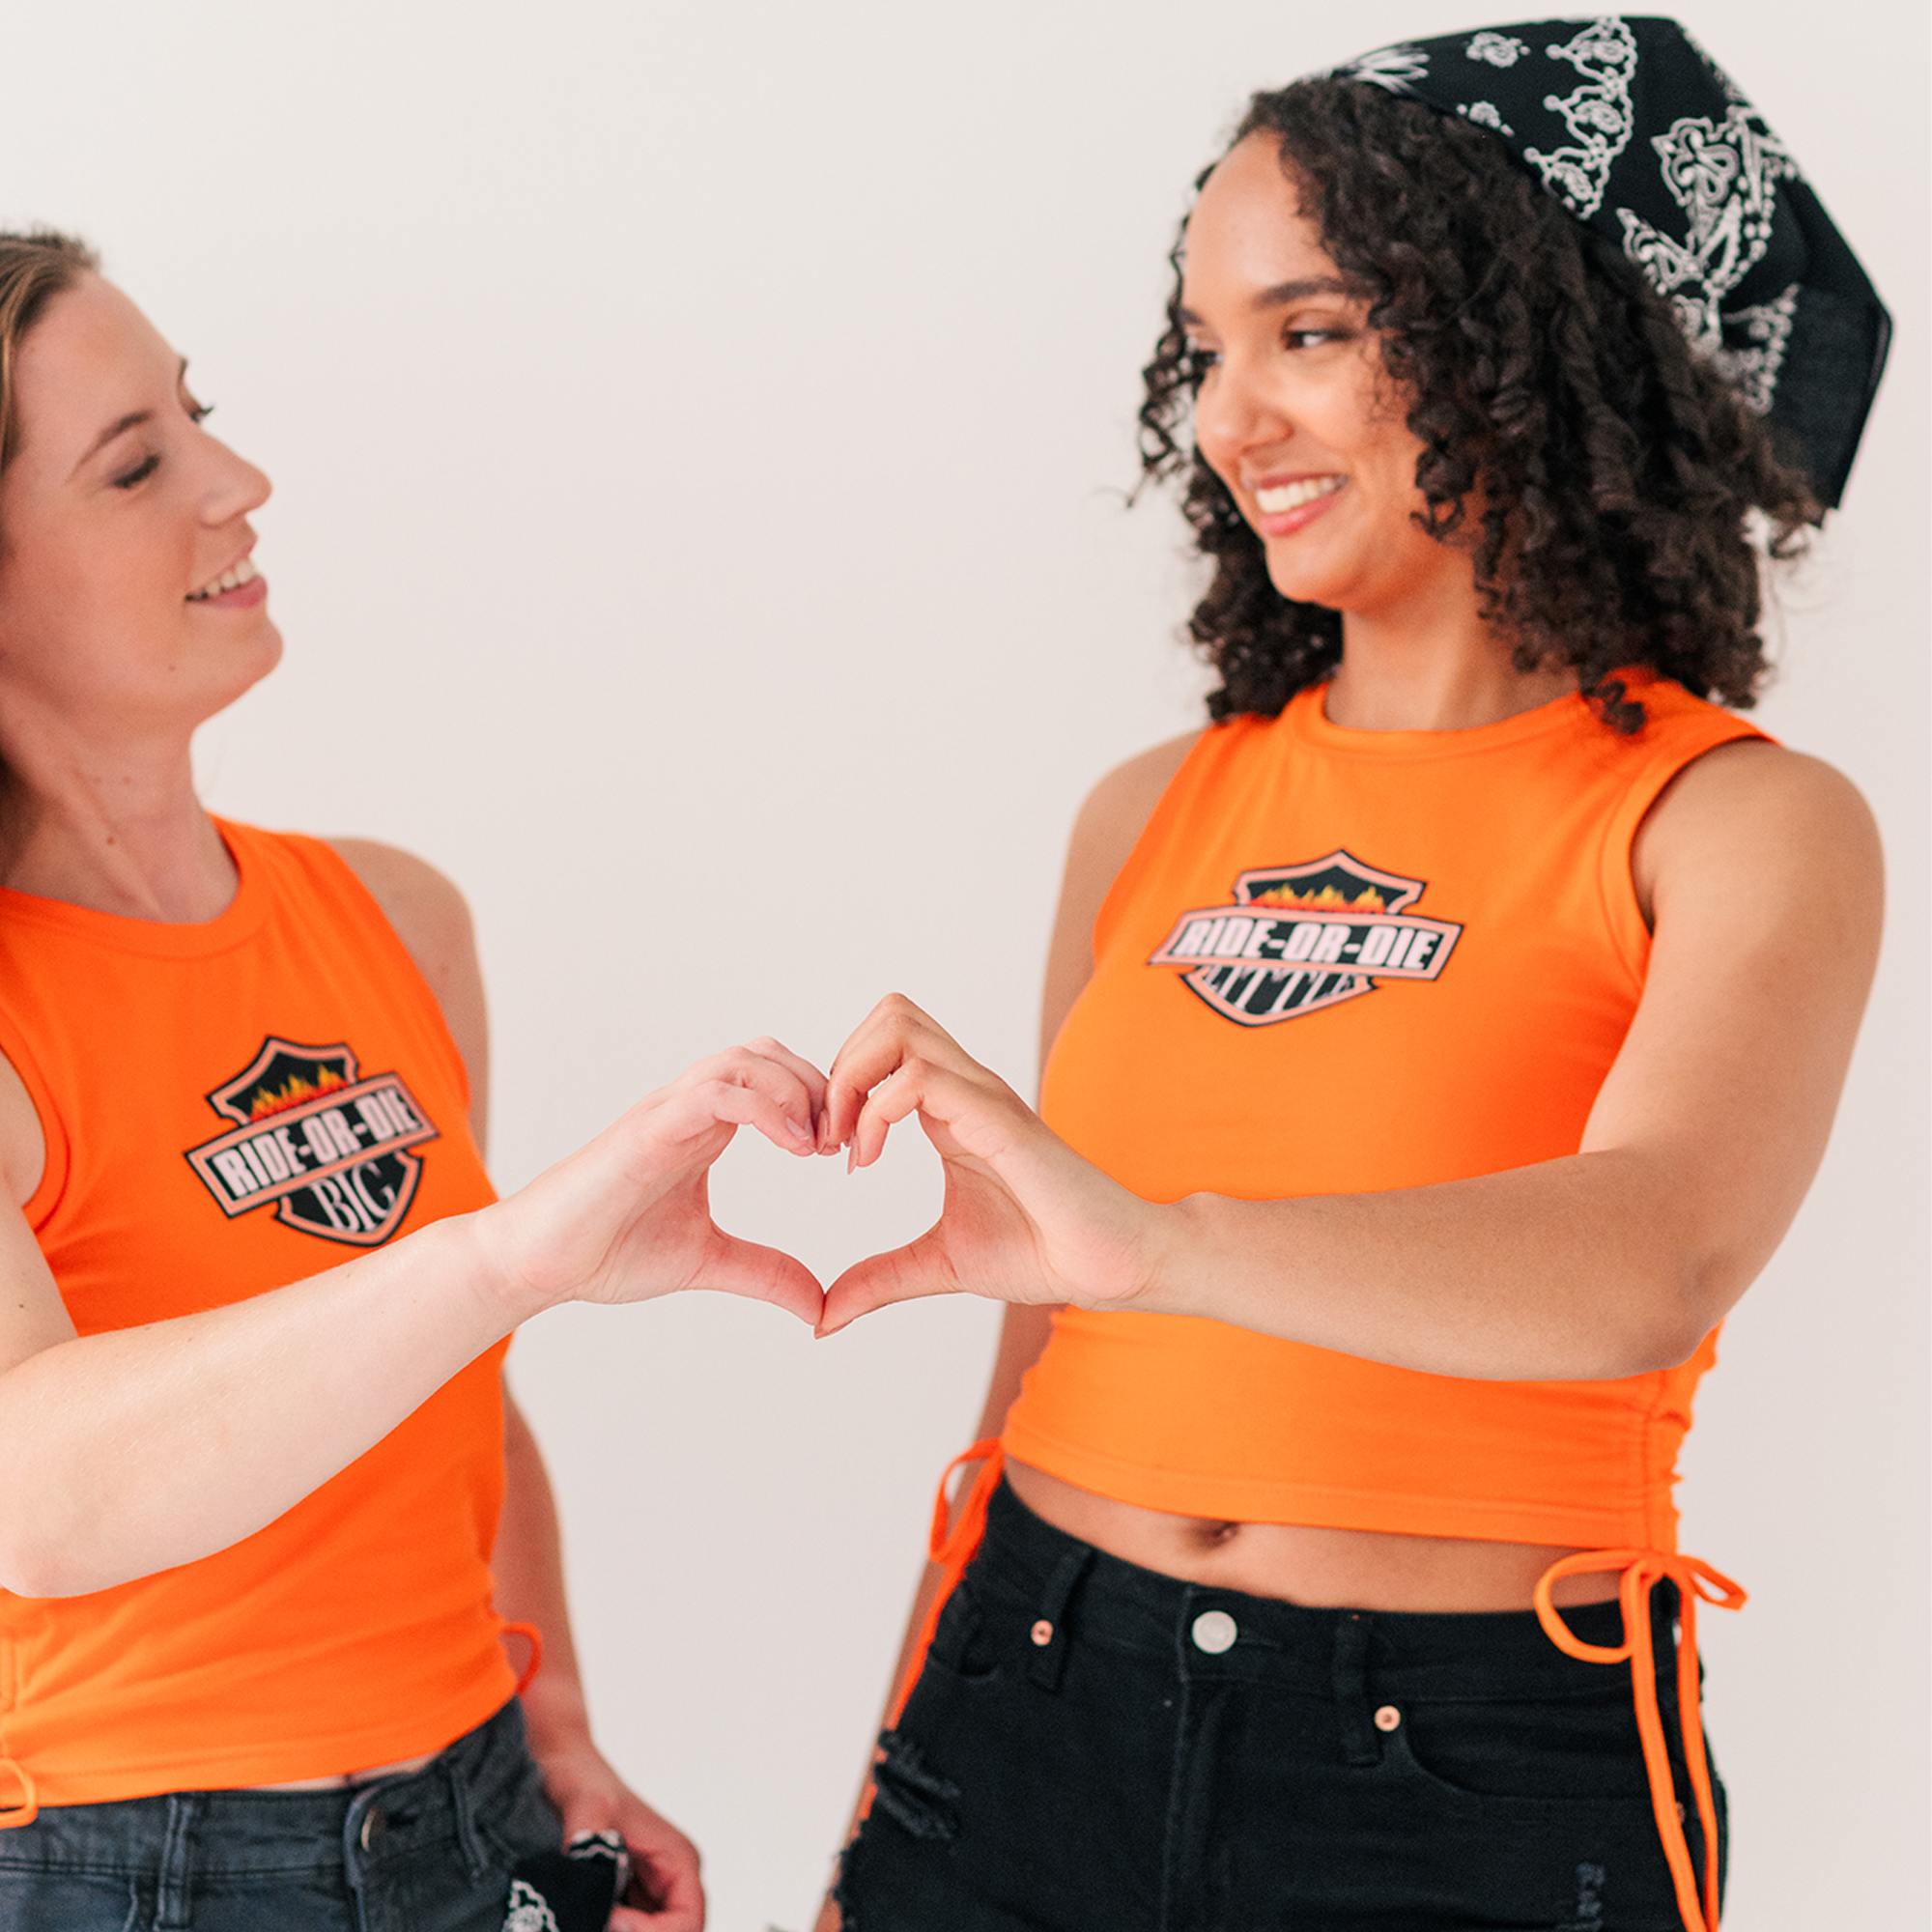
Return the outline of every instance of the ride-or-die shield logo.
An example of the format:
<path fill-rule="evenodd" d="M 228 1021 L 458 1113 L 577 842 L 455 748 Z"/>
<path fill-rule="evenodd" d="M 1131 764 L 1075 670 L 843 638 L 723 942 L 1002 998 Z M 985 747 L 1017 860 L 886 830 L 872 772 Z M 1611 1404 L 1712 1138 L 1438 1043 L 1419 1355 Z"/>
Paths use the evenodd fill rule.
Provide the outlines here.
<path fill-rule="evenodd" d="M 1232 903 L 1183 912 L 1149 965 L 1186 967 L 1181 982 L 1222 1016 L 1243 1026 L 1260 1027 L 1312 1013 L 1371 992 L 1381 980 L 1434 980 L 1440 975 L 1463 930 L 1462 924 L 1408 913 L 1427 882 L 1380 870 L 1339 849 L 1322 858 L 1296 865 L 1251 869 L 1236 877 Z"/>
<path fill-rule="evenodd" d="M 270 1037 L 247 1068 L 206 1096 L 216 1114 L 241 1124 L 187 1151 L 185 1158 L 230 1218 L 272 1205 L 281 1223 L 305 1234 L 359 1246 L 378 1246 L 397 1231 L 414 1196 L 422 1164 L 412 1149 L 440 1135 L 400 1076 L 392 1072 L 360 1078 L 356 1057 L 346 1044 L 305 1045 Z"/>

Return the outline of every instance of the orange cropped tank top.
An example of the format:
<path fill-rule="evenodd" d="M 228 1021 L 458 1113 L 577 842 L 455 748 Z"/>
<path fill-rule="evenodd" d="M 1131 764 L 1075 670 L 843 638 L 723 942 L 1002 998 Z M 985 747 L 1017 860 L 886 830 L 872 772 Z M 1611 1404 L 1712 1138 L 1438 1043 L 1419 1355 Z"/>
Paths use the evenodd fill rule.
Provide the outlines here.
<path fill-rule="evenodd" d="M 1628 675 L 1648 721 L 1634 737 L 1612 731 L 1581 697 L 1569 697 L 1486 727 L 1452 732 L 1359 731 L 1327 723 L 1320 687 L 1301 692 L 1275 720 L 1243 716 L 1206 732 L 1168 787 L 1104 904 L 1095 927 L 1094 975 L 1059 1035 L 1045 1073 L 1042 1115 L 1070 1145 L 1143 1198 L 1168 1202 L 1199 1190 L 1250 1199 L 1406 1189 L 1571 1155 L 1642 992 L 1649 939 L 1629 874 L 1633 834 L 1663 786 L 1692 757 L 1753 727 L 1666 682 Z M 1007 1453 L 1081 1487 L 1157 1510 L 1213 1518 L 1585 1547 L 1675 1549 L 1674 1468 L 1712 1339 L 1681 1367 L 1609 1381 L 1497 1382 L 1415 1373 L 1191 1317 L 1063 1311 L 1006 1424 Z"/>
<path fill-rule="evenodd" d="M 495 1198 L 468 1125 L 466 1071 L 432 994 L 377 904 L 339 858 L 320 841 L 221 824 L 241 883 L 229 909 L 206 924 L 156 924 L 0 890 L 0 1047 L 25 1081 L 45 1135 L 46 1172 L 26 1210 L 75 1325 L 83 1336 L 226 1305 L 329 1267 L 429 1221 L 480 1208 Z M 438 1749 L 492 1715 L 516 1690 L 493 1607 L 489 1564 L 503 1483 L 499 1368 L 505 1343 L 480 1356 L 350 1466 L 259 1532 L 209 1557 L 93 1594 L 45 1600 L 0 1593 L 0 1824 L 22 1822 L 34 1808 L 329 1776 Z"/>
<path fill-rule="evenodd" d="M 1650 941 L 1630 875 L 1631 843 L 1648 809 L 1686 763 L 1754 727 L 1645 672 L 1623 673 L 1647 721 L 1626 737 L 1574 696 L 1486 727 L 1453 732 L 1366 732 L 1329 724 L 1321 686 L 1300 692 L 1275 720 L 1244 715 L 1205 732 L 1163 795 L 1096 918 L 1094 976 L 1063 1026 L 1044 1073 L 1042 1116 L 1072 1147 L 1145 1199 L 1166 1202 L 1204 1190 L 1248 1200 L 1380 1191 L 1469 1178 L 1572 1154 L 1642 995 Z M 972 1558 L 1007 1455 L 1094 1492 L 1156 1510 L 1211 1518 L 1578 1547 L 1538 1583 L 1535 1611 L 1557 1647 L 1593 1662 L 1629 1665 L 1655 1818 L 1687 1932 L 1718 1932 L 1717 1861 L 1697 1884 L 1663 1732 L 1647 1601 L 1665 1578 L 1679 1590 L 1678 1709 L 1697 1711 L 1696 1602 L 1740 1607 L 1745 1593 L 1700 1560 L 1676 1553 L 1675 1465 L 1699 1378 L 1715 1359 L 1715 1333 L 1680 1367 L 1610 1381 L 1510 1382 L 1427 1376 L 1191 1317 L 1061 1310 L 998 1439 L 967 1451 L 980 1473 L 954 1512 L 942 1483 L 930 1546 L 942 1581 L 914 1649 L 922 1657 L 946 1595 Z M 1618 1572 L 1625 1638 L 1613 1648 L 1577 1639 L 1554 1606 L 1551 1586 L 1567 1574 Z M 1698 1723 L 1680 1736 L 1704 1843 L 1716 1842 L 1715 1796 Z"/>

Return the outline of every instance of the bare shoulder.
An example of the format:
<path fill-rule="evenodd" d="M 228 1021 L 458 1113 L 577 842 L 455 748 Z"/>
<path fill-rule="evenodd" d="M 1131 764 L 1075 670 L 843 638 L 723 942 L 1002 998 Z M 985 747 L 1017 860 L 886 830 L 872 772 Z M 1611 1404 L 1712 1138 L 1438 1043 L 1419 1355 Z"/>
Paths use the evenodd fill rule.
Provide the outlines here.
<path fill-rule="evenodd" d="M 486 1143 L 489 1069 L 487 1008 L 470 912 L 462 893 L 442 872 L 411 853 L 377 841 L 333 838 L 327 841 L 353 870 L 384 911 L 437 1001 L 467 1069 L 471 1095 L 471 1122 L 479 1147 Z"/>
<path fill-rule="evenodd" d="M 1042 1008 L 1042 1064 L 1067 1012 L 1093 972 L 1092 933 L 1100 908 L 1162 794 L 1202 734 L 1197 730 L 1164 742 L 1116 767 L 1094 787 L 1079 811 L 1071 837 L 1048 958 Z"/>
<path fill-rule="evenodd" d="M 413 854 L 375 840 L 342 838 L 326 840 L 346 863 L 376 900 L 430 983 L 436 987 L 452 967 L 474 951 L 473 927 L 468 904 L 458 888 L 445 874 Z"/>
<path fill-rule="evenodd" d="M 1074 855 L 1107 870 L 1101 894 L 1127 858 L 1161 796 L 1203 733 L 1197 730 L 1173 738 L 1133 756 L 1105 775 L 1090 792 L 1077 816 L 1072 842 Z"/>
<path fill-rule="evenodd" d="M 1823 760 L 1758 739 L 1721 745 L 1692 761 L 1664 788 L 1640 828 L 1632 850 L 1632 873 L 1640 902 L 1652 923 L 1700 908 L 1726 907 L 1728 916 L 1775 916 L 1781 904 L 1832 907 L 1835 918 L 1870 926 L 1873 945 L 1883 897 L 1883 857 L 1876 823 L 1862 796 L 1844 775 Z"/>

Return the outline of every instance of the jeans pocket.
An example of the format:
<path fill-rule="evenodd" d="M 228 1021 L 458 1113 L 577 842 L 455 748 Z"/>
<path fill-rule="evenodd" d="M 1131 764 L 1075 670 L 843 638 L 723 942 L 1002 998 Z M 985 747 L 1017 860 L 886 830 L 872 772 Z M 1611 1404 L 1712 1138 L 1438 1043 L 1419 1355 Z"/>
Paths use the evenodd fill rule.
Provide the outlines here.
<path fill-rule="evenodd" d="M 927 1662 L 946 1677 L 964 1683 L 990 1683 L 1009 1673 L 1017 1660 L 1027 1653 L 1034 1607 L 1021 1593 L 998 1579 L 978 1576 L 970 1568 L 953 1589 L 943 1609 L 927 1652 Z"/>
<path fill-rule="evenodd" d="M 138 1885 L 128 1877 L 24 1870 L 0 1870 L 0 1932 L 138 1932 L 147 1922 Z"/>
<path fill-rule="evenodd" d="M 1400 1852 L 1391 1836 L 1388 1853 L 1416 1893 L 1458 1901 L 1460 1926 L 1548 1926 L 1555 1932 L 1683 1932 L 1672 1881 L 1639 1759 L 1634 1781 L 1620 1763 L 1589 1765 L 1564 1753 L 1528 1754 L 1506 1776 L 1493 1752 L 1469 1747 L 1420 1756 L 1406 1711 L 1401 1724 L 1382 1739 L 1381 1764 L 1364 1775 L 1383 1791 L 1387 1826 L 1401 1825 Z M 1419 1725 L 1421 1747 L 1440 1742 Z"/>
<path fill-rule="evenodd" d="M 1404 1707 L 1383 1741 L 1386 1756 L 1418 1779 L 1472 1804 L 1494 1802 L 1531 1805 L 1649 1803 L 1649 1783 L 1633 1705 L 1627 1690 L 1606 1688 L 1603 1694 L 1520 1701 L 1419 1702 Z"/>

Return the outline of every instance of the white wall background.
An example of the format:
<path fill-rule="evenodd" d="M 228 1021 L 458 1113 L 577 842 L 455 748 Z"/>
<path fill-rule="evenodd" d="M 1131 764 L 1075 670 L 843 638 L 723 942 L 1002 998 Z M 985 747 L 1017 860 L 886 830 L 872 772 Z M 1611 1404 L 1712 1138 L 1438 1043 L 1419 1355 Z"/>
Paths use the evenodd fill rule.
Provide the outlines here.
<path fill-rule="evenodd" d="M 11 14 L 0 216 L 75 226 L 193 360 L 220 431 L 278 479 L 259 553 L 291 650 L 279 674 L 204 735 L 210 803 L 261 823 L 392 838 L 444 866 L 475 903 L 498 1037 L 496 1171 L 513 1186 L 700 1052 L 766 1029 L 823 1061 L 880 991 L 904 988 L 1016 1081 L 1031 1078 L 1036 987 L 1065 826 L 1101 770 L 1190 722 L 1201 677 L 1171 639 L 1190 583 L 1171 508 L 1123 513 L 1138 367 L 1156 330 L 1171 227 L 1247 91 L 1395 38 L 1472 24 L 1483 9 L 1364 0 L 1344 11 L 1177 0 L 853 0 L 296 5 L 72 3 Z M 1735 1799 L 1737 1932 L 1922 1924 L 1924 1437 L 1925 487 L 1924 14 L 1907 0 L 1843 0 L 1826 19 L 1736 0 L 1688 0 L 1683 14 L 1791 143 L 1899 316 L 1897 354 L 1845 509 L 1788 608 L 1770 727 L 1850 770 L 1885 819 L 1897 878 L 1891 947 L 1829 1166 L 1786 1248 L 1734 1321 L 1688 1458 L 1687 1543 L 1751 1587 L 1747 1615 L 1707 1619 L 1713 1728 Z M 931 1483 L 975 1418 L 995 1313 L 981 1304 L 909 1307 L 821 1347 L 772 1311 L 696 1295 L 637 1310 L 555 1313 L 520 1341 L 513 1373 L 553 1458 L 600 1732 L 622 1768 L 703 1844 L 721 1932 L 807 1920 L 856 1779 L 918 1559 Z M 932 1162 L 911 1135 L 867 1178 L 734 1148 L 716 1189 L 734 1225 L 826 1270 L 922 1227 L 937 1201 Z"/>

